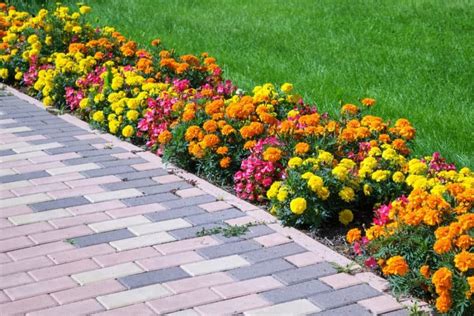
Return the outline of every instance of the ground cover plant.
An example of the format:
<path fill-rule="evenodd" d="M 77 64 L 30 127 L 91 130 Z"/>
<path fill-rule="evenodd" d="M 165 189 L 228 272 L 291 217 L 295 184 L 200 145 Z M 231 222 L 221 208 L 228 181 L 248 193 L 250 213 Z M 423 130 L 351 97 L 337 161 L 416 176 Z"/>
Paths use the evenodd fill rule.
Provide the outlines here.
<path fill-rule="evenodd" d="M 45 105 L 76 113 L 96 128 L 143 146 L 184 168 L 214 181 L 233 186 L 237 195 L 251 201 L 268 204 L 271 211 L 286 225 L 314 229 L 323 226 L 334 226 L 373 221 L 363 237 L 360 230 L 350 230 L 347 237 L 354 246 L 355 253 L 363 257 L 367 265 L 386 274 L 397 291 L 416 295 L 436 304 L 438 312 L 460 314 L 472 311 L 472 304 L 474 260 L 472 250 L 474 244 L 473 227 L 474 174 L 467 167 L 459 170 L 436 153 L 429 156 L 413 155 L 413 143 L 416 132 L 409 120 L 403 118 L 388 120 L 370 113 L 378 106 L 375 99 L 368 97 L 341 104 L 336 113 L 323 112 L 298 94 L 297 89 L 287 82 L 279 87 L 269 83 L 258 85 L 246 92 L 236 87 L 233 82 L 226 80 L 216 59 L 205 53 L 198 55 L 181 55 L 154 39 L 147 50 L 109 26 L 99 28 L 90 24 L 86 18 L 92 8 L 82 5 L 76 11 L 63 5 L 50 10 L 42 9 L 32 15 L 1 4 L 0 18 L 0 76 L 4 82 L 17 86 L 43 101 Z M 425 266 L 423 282 L 414 282 L 421 265 Z M 425 269 L 442 272 L 430 274 Z"/>

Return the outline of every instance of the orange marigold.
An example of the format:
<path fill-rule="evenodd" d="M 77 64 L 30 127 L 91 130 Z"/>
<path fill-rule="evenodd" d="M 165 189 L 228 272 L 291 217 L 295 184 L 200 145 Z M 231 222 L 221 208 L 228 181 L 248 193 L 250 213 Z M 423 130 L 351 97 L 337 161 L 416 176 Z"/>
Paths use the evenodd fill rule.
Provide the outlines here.
<path fill-rule="evenodd" d="M 205 148 L 210 148 L 215 147 L 218 143 L 219 145 L 220 140 L 218 136 L 214 134 L 209 134 L 205 135 L 202 141 L 203 144 Z"/>
<path fill-rule="evenodd" d="M 430 276 L 430 269 L 428 265 L 425 265 L 421 266 L 419 270 L 420 274 L 424 276 L 424 277 L 428 279 Z"/>
<path fill-rule="evenodd" d="M 346 235 L 346 240 L 351 244 L 355 242 L 355 241 L 359 241 L 361 238 L 361 233 L 360 229 L 356 228 L 352 228 L 354 229 L 349 230 Z"/>
<path fill-rule="evenodd" d="M 200 127 L 195 125 L 188 127 L 185 133 L 185 140 L 189 142 L 197 138 L 198 138 L 199 134 L 201 131 Z"/>
<path fill-rule="evenodd" d="M 235 129 L 230 125 L 226 125 L 222 128 L 221 133 L 225 136 L 227 136 L 233 133 L 235 133 Z"/>
<path fill-rule="evenodd" d="M 269 147 L 264 151 L 263 155 L 263 159 L 267 161 L 274 162 L 280 161 L 282 152 L 280 149 L 273 147 Z"/>
<path fill-rule="evenodd" d="M 441 268 L 434 272 L 431 278 L 433 285 L 434 283 L 436 294 L 440 294 L 444 292 L 450 291 L 452 287 L 452 273 L 449 269 L 445 267 L 441 267 Z"/>
<path fill-rule="evenodd" d="M 451 250 L 452 246 L 451 239 L 447 237 L 442 237 L 436 241 L 433 247 L 434 251 L 439 254 L 443 254 Z"/>
<path fill-rule="evenodd" d="M 471 253 L 465 250 L 464 250 L 459 253 L 459 254 L 455 255 L 454 260 L 454 261 L 456 268 L 462 272 L 466 272 L 469 268 L 470 269 L 474 268 L 474 253 Z"/>
<path fill-rule="evenodd" d="M 376 101 L 375 99 L 369 98 L 363 98 L 361 101 L 362 104 L 367 107 L 371 107 L 375 105 Z"/>
<path fill-rule="evenodd" d="M 307 143 L 303 142 L 299 142 L 295 147 L 295 154 L 299 154 L 302 155 L 306 153 L 310 150 L 310 145 Z"/>
<path fill-rule="evenodd" d="M 225 169 L 229 167 L 231 162 L 231 158 L 229 157 L 225 157 L 220 160 L 220 167 Z"/>
<path fill-rule="evenodd" d="M 222 155 L 226 155 L 228 152 L 228 147 L 226 146 L 220 146 L 222 147 L 218 147 L 216 151 L 217 154 Z"/>
<path fill-rule="evenodd" d="M 474 238 L 473 238 L 468 235 L 464 234 L 464 235 L 459 236 L 456 242 L 456 246 L 461 249 L 467 250 L 468 249 L 474 245 Z"/>
<path fill-rule="evenodd" d="M 216 121 L 212 120 L 208 120 L 203 124 L 203 128 L 206 132 L 210 133 L 214 133 L 217 130 L 218 126 Z"/>
<path fill-rule="evenodd" d="M 389 258 L 386 263 L 386 265 L 383 269 L 383 274 L 386 275 L 398 275 L 403 276 L 409 271 L 409 267 L 405 260 L 402 256 L 396 256 Z"/>
<path fill-rule="evenodd" d="M 244 149 L 249 150 L 253 148 L 256 144 L 256 141 L 252 140 L 251 141 L 247 141 L 244 145 Z"/>
<path fill-rule="evenodd" d="M 359 108 L 356 105 L 352 104 L 346 104 L 342 106 L 341 111 L 342 114 L 347 114 L 354 115 L 358 113 L 359 112 Z"/>
<path fill-rule="evenodd" d="M 449 292 L 444 292 L 440 294 L 440 295 L 436 300 L 436 308 L 439 312 L 443 313 L 447 313 L 449 310 L 451 306 L 452 302 L 451 296 Z"/>
<path fill-rule="evenodd" d="M 167 130 L 165 130 L 158 136 L 158 140 L 161 144 L 165 144 L 172 140 L 172 133 Z"/>

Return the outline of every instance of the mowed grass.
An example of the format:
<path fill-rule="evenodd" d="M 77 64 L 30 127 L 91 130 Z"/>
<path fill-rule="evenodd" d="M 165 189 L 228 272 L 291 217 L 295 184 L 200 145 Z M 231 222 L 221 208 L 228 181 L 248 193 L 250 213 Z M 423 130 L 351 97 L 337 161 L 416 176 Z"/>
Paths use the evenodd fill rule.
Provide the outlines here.
<path fill-rule="evenodd" d="M 428 1 L 388 0 L 384 1 L 306 0 L 244 0 L 169 1 L 163 0 L 98 0 L 85 2 L 94 7 L 90 19 L 96 25 L 113 25 L 125 35 L 146 46 L 154 38 L 160 37 L 165 45 L 183 54 L 207 52 L 216 57 L 224 70 L 226 78 L 232 79 L 238 86 L 248 91 L 254 86 L 267 82 L 278 84 L 291 81 L 307 101 L 316 103 L 322 111 L 336 112 L 340 102 L 354 103 L 361 97 L 374 97 L 378 102 L 372 113 L 391 119 L 406 117 L 417 127 L 415 154 L 424 155 L 437 151 L 460 166 L 474 166 L 474 109 L 473 105 L 474 59 L 474 1 Z"/>

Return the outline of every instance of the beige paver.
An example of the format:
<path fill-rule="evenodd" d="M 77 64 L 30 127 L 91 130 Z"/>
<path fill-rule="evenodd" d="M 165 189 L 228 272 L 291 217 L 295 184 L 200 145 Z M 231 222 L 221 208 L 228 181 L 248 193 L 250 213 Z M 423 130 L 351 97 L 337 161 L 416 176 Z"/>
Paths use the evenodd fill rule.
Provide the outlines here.
<path fill-rule="evenodd" d="M 123 218 L 100 222 L 87 225 L 96 232 L 101 232 L 113 230 L 127 227 L 136 225 L 143 226 L 138 224 L 151 223 L 148 219 L 140 215 L 128 217 Z"/>
<path fill-rule="evenodd" d="M 125 190 L 110 191 L 101 193 L 84 195 L 85 198 L 94 203 L 118 199 L 122 199 L 134 197 L 141 196 L 144 194 L 136 189 L 123 189 Z"/>
<path fill-rule="evenodd" d="M 80 273 L 71 275 L 72 278 L 82 285 L 90 283 L 104 280 L 117 278 L 129 275 L 139 273 L 144 271 L 134 263 L 128 262 L 130 263 L 126 263 L 113 266 L 85 272 Z"/>
<path fill-rule="evenodd" d="M 199 262 L 187 264 L 181 266 L 184 270 L 193 276 L 201 275 L 220 271 L 224 271 L 236 268 L 250 265 L 251 264 L 239 255 L 232 255 L 230 256 L 222 257 L 220 258 L 207 260 Z"/>
<path fill-rule="evenodd" d="M 270 316 L 271 315 L 305 315 L 318 312 L 321 310 L 317 307 L 308 300 L 304 299 L 297 300 L 283 303 L 267 307 L 246 312 L 243 314 L 249 316 L 266 315 Z"/>
<path fill-rule="evenodd" d="M 102 305 L 108 309 L 118 308 L 121 307 L 154 299 L 161 297 L 167 296 L 173 294 L 165 288 L 159 284 L 154 284 L 156 285 L 147 286 L 139 288 L 106 295 L 97 297 L 97 299 Z"/>
<path fill-rule="evenodd" d="M 164 231 L 157 233 L 136 237 L 130 238 L 114 241 L 110 243 L 113 247 L 120 251 L 136 248 L 154 245 L 172 241 L 176 239 Z"/>
<path fill-rule="evenodd" d="M 179 218 L 178 219 L 174 219 L 151 223 L 147 220 L 148 224 L 136 225 L 137 226 L 127 225 L 128 226 L 132 226 L 128 229 L 135 234 L 139 236 L 148 234 L 153 233 L 173 230 L 182 228 L 191 227 L 192 225 L 188 222 L 183 219 Z"/>

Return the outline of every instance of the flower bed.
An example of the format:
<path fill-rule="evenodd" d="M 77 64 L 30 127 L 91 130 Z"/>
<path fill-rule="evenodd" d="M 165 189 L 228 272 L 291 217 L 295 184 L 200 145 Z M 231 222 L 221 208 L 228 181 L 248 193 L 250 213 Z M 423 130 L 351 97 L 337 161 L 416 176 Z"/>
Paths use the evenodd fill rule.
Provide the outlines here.
<path fill-rule="evenodd" d="M 53 11 L 42 10 L 33 16 L 25 12 L 19 12 L 2 4 L 0 16 L 0 76 L 4 82 L 26 89 L 28 93 L 42 100 L 45 105 L 74 112 L 95 127 L 137 144 L 146 146 L 169 161 L 216 182 L 233 186 L 238 197 L 260 203 L 268 203 L 270 210 L 287 225 L 311 229 L 331 225 L 357 226 L 374 218 L 372 226 L 366 230 L 365 238 L 357 228 L 349 231 L 347 240 L 354 245 L 355 253 L 362 256 L 368 265 L 383 272 L 398 292 L 410 293 L 428 300 L 435 300 L 439 312 L 460 313 L 472 310 L 473 276 L 473 174 L 467 167 L 459 171 L 436 155 L 419 159 L 409 156 L 416 131 L 407 119 L 401 119 L 391 122 L 367 113 L 376 101 L 367 97 L 355 104 L 343 104 L 337 116 L 320 113 L 315 105 L 305 103 L 288 82 L 278 88 L 271 84 L 258 85 L 250 94 L 240 90 L 224 79 L 215 59 L 204 53 L 200 56 L 178 55 L 172 50 L 166 50 L 158 39 L 153 41 L 151 50 L 144 50 L 111 27 L 96 28 L 87 23 L 84 17 L 91 9 L 83 5 L 75 12 L 61 5 Z"/>

